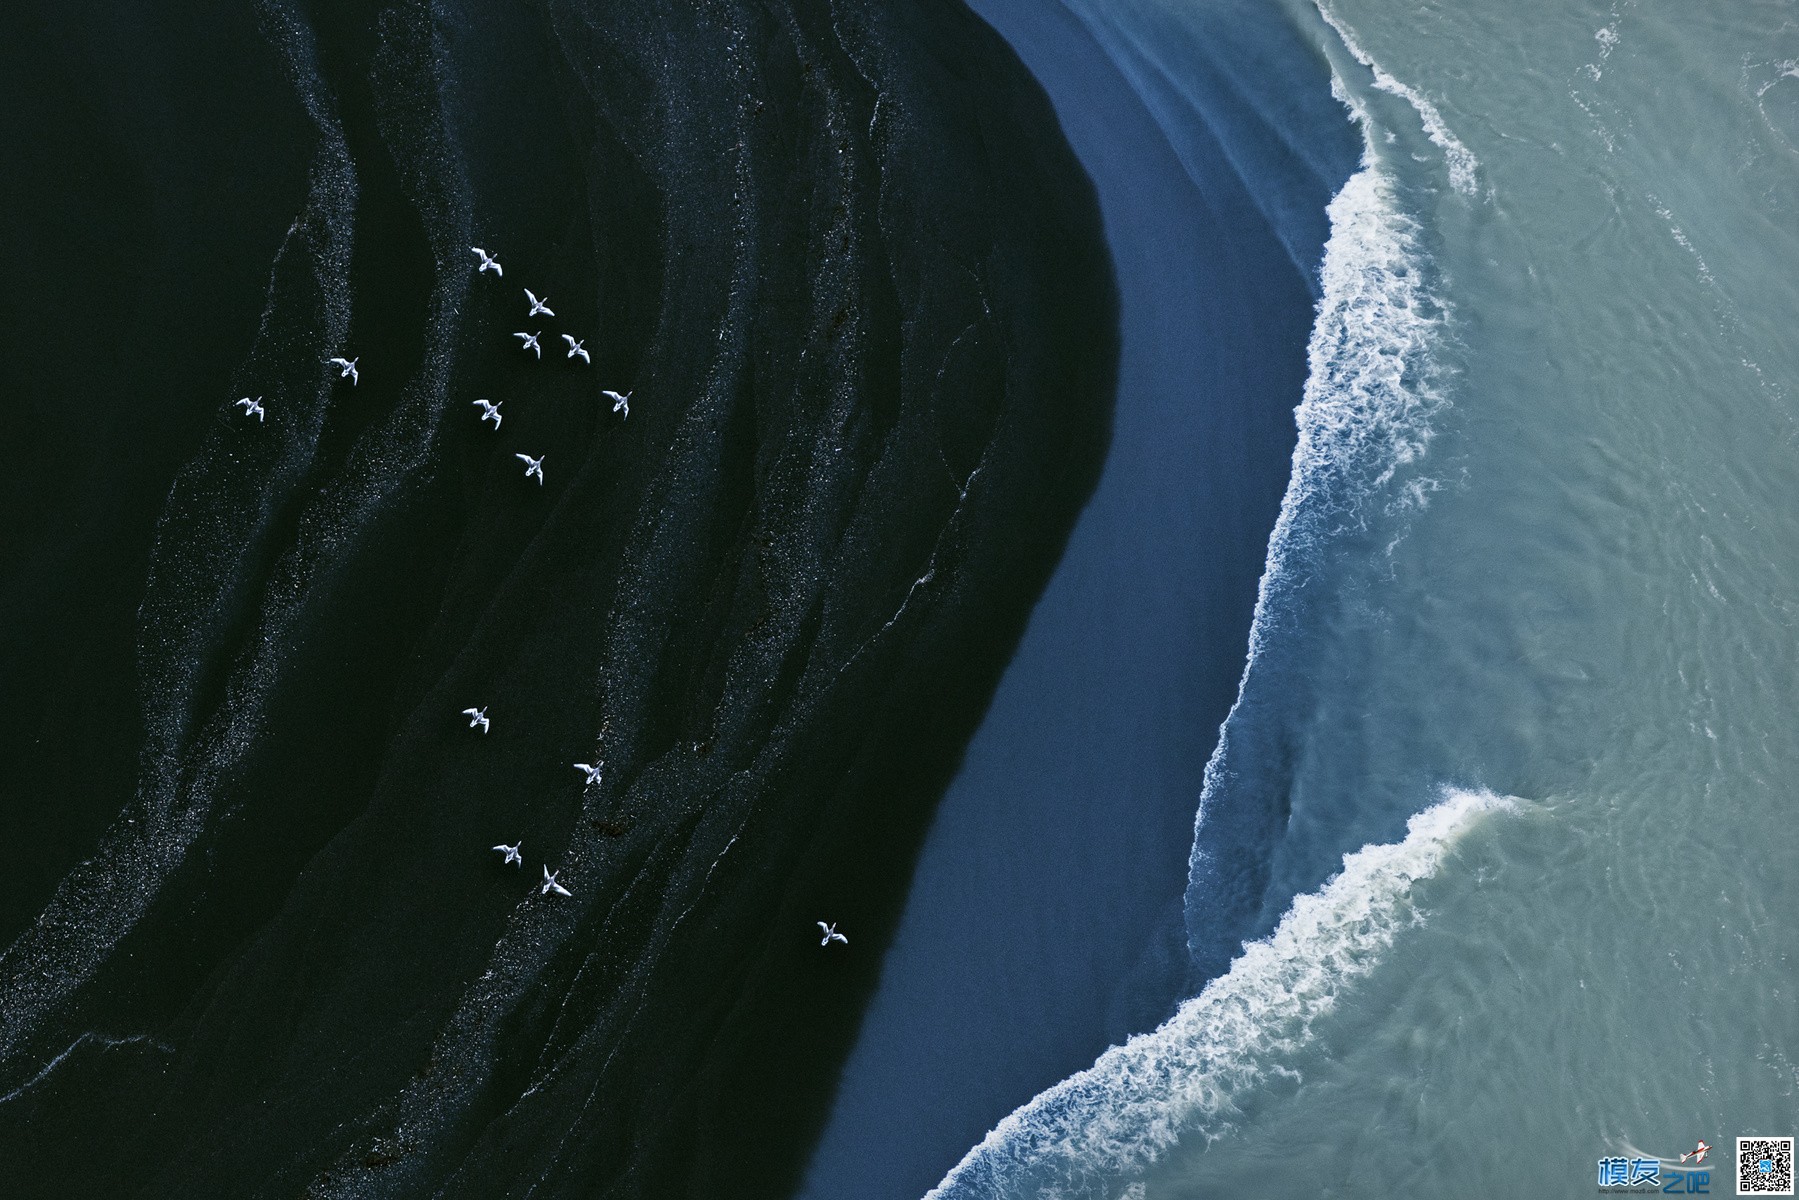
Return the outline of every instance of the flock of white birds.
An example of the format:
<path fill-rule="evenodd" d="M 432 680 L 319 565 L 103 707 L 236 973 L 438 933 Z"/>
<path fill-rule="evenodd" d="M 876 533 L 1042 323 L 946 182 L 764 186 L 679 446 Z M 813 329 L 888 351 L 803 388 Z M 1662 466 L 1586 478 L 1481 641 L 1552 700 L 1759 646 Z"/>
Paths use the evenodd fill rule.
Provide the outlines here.
<path fill-rule="evenodd" d="M 478 422 L 491 422 L 497 433 L 503 420 L 500 410 L 504 402 L 479 398 L 472 403 L 481 410 Z M 348 379 L 352 386 L 359 384 L 359 358 L 331 357 L 325 364 L 339 369 L 339 379 Z M 503 279 L 503 267 L 496 256 L 479 247 L 469 248 L 478 259 L 477 274 L 490 272 Z M 544 484 L 543 464 L 545 455 L 514 454 L 524 465 L 525 478 Z M 539 895 L 573 896 L 558 880 L 559 871 L 551 871 L 545 863 Z M 527 318 L 557 315 L 548 305 L 548 296 L 540 297 L 526 287 L 524 293 L 528 303 Z M 509 845 L 501 843 L 491 848 L 503 855 L 502 865 L 523 867 L 522 840 Z M 612 412 L 628 420 L 630 393 L 601 388 L 601 394 L 612 403 Z M 582 341 L 565 332 L 560 335 L 567 346 L 566 359 L 579 359 L 585 365 L 591 365 L 591 358 Z M 262 396 L 241 398 L 233 405 L 244 410 L 244 417 L 254 416 L 259 423 L 267 419 Z M 488 734 L 491 725 L 486 706 L 461 710 L 469 720 L 469 728 Z M 538 360 L 542 360 L 541 330 L 512 334 L 521 341 L 520 351 L 530 351 Z M 817 922 L 823 948 L 835 943 L 848 945 L 848 937 L 837 931 L 835 923 Z M 573 763 L 574 768 L 584 775 L 584 788 L 601 782 L 603 763 Z"/>

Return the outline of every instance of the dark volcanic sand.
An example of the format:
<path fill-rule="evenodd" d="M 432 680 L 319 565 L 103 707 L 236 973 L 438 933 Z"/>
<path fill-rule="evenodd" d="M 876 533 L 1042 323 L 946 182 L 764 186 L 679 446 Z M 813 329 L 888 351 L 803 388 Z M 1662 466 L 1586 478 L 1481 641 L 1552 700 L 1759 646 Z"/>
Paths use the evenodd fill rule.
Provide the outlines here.
<path fill-rule="evenodd" d="M 22 158 L 3 203 L 28 260 L 7 332 L 7 394 L 32 397 L 4 472 L 20 528 L 6 543 L 0 666 L 29 727 L 9 729 L 0 785 L 8 829 L 41 840 L 39 859 L 0 894 L 0 1129 L 6 1195 L 324 1196 L 777 1196 L 792 1189 L 891 932 L 919 839 L 1104 458 L 1116 357 L 1115 302 L 1093 194 L 1039 90 L 1001 41 L 957 4 L 561 4 L 520 11 L 324 0 L 246 15 L 194 2 L 133 19 L 72 7 L 25 19 L 7 51 Z M 40 343 L 20 297 L 32 290 L 93 300 L 119 345 L 98 354 L 71 313 Z M 362 357 L 362 386 L 341 387 L 318 364 L 341 349 Z M 852 930 L 856 954 L 820 953 L 818 916 Z M 576 896 L 537 899 L 531 884 L 547 860 Z M 558 318 L 524 324 L 523 286 L 549 295 Z M 266 426 L 225 415 L 243 393 L 266 395 Z M 592 370 L 560 357 L 562 330 L 590 338 Z M 488 845 L 523 838 L 527 872 L 502 868 Z M 500 252 L 506 277 L 473 276 L 472 243 Z M 473 396 L 505 400 L 503 430 L 476 424 Z M 636 389 L 628 422 L 597 399 L 600 386 Z M 524 482 L 514 451 L 546 455 L 547 486 Z M 547 359 L 520 355 L 510 331 L 542 327 Z M 584 793 L 569 763 L 598 755 L 606 780 Z M 470 733 L 456 710 L 489 704 L 493 733 Z M 33 454 L 70 444 L 63 483 Z"/>

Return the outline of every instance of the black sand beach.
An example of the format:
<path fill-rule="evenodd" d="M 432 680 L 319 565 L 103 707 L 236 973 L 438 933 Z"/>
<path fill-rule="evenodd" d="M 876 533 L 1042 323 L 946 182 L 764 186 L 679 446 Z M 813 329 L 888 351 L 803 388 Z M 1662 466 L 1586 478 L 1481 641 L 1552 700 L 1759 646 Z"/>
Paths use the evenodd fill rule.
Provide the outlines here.
<path fill-rule="evenodd" d="M 1104 459 L 1117 353 L 1113 286 L 1094 197 L 1040 90 L 998 38 L 958 6 L 556 5 L 526 16 L 400 2 L 377 11 L 323 0 L 246 18 L 195 4 L 125 23 L 76 10 L 34 15 L 11 50 L 24 94 L 85 99 L 14 109 L 22 145 L 44 165 L 4 201 L 26 247 L 27 282 L 106 305 L 115 345 L 95 355 L 70 321 L 45 345 L 9 321 L 8 394 L 31 395 L 34 420 L 6 457 L 8 492 L 30 516 L 7 550 L 3 664 L 31 727 L 9 729 L 0 805 L 40 853 L 0 894 L 0 1133 L 13 1195 L 496 1196 L 778 1196 L 794 1187 L 895 921 L 919 840 Z M 541 363 L 517 349 L 526 285 L 554 302 Z M 814 919 L 852 930 L 857 954 L 821 954 Z M 362 358 L 353 391 L 319 365 L 338 352 Z M 470 244 L 499 251 L 506 277 L 474 276 Z M 563 330 L 591 339 L 591 370 L 560 356 Z M 504 399 L 502 431 L 476 423 L 475 396 Z M 535 895 L 539 867 L 559 869 L 572 899 Z M 527 871 L 504 868 L 488 846 L 523 839 Z M 230 400 L 264 394 L 267 424 L 245 425 Z M 514 452 L 545 455 L 544 486 L 523 480 Z M 606 775 L 585 792 L 569 763 L 597 756 Z M 628 421 L 598 397 L 601 386 L 633 391 Z M 486 704 L 493 732 L 471 733 L 456 713 Z M 73 446 L 60 489 L 40 453 Z"/>

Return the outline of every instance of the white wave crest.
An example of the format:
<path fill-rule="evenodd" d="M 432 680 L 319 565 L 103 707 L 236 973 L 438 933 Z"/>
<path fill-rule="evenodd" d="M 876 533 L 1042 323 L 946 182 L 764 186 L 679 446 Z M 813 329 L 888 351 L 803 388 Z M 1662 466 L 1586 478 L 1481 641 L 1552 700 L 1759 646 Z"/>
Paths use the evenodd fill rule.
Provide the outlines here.
<path fill-rule="evenodd" d="M 1308 377 L 1296 416 L 1298 434 L 1290 482 L 1273 542 L 1284 550 L 1297 522 L 1325 511 L 1344 515 L 1424 454 L 1432 435 L 1429 419 L 1444 403 L 1436 352 L 1444 337 L 1447 308 L 1431 288 L 1416 225 L 1397 205 L 1389 178 L 1370 161 L 1346 182 L 1327 210 L 1332 230 L 1321 266 L 1322 295 L 1308 348 Z"/>
<path fill-rule="evenodd" d="M 1446 791 L 1440 801 L 1411 818 L 1405 839 L 1395 844 L 1369 845 L 1344 857 L 1343 869 L 1318 891 L 1298 896 L 1269 938 L 1249 944 L 1229 968 L 1159 1028 L 1106 1051 L 1092 1067 L 1058 1084 L 1006 1118 L 950 1172 L 925 1200 L 970 1200 L 974 1197 L 1038 1197 L 1055 1200 L 1109 1195 L 1150 1166 L 1184 1135 L 1216 1133 L 1219 1118 L 1268 1076 L 1292 1071 L 1284 1061 L 1312 1038 L 1315 1022 L 1332 1011 L 1347 988 L 1375 968 L 1401 931 L 1420 919 L 1409 898 L 1413 883 L 1436 873 L 1463 834 L 1486 813 L 1518 807 L 1518 800 L 1483 791 Z"/>
<path fill-rule="evenodd" d="M 1456 191 L 1471 197 L 1478 195 L 1477 175 L 1479 163 L 1474 154 L 1455 135 L 1433 102 L 1421 93 L 1385 71 L 1360 44 L 1351 31 L 1322 2 L 1316 6 L 1324 21 L 1334 30 L 1349 53 L 1372 73 L 1374 87 L 1402 99 L 1416 111 L 1426 135 L 1444 154 L 1450 182 Z M 1339 99 L 1345 94 L 1338 89 Z"/>
<path fill-rule="evenodd" d="M 1188 928 L 1210 926 L 1217 861 L 1207 823 L 1226 816 L 1233 734 L 1271 631 L 1287 622 L 1287 608 L 1327 540 L 1345 527 L 1361 524 L 1366 503 L 1424 455 L 1432 436 L 1430 417 L 1447 403 L 1438 385 L 1442 372 L 1436 353 L 1445 336 L 1448 309 L 1431 287 L 1415 224 L 1397 204 L 1391 183 L 1371 153 L 1328 206 L 1331 229 L 1321 268 L 1322 293 L 1308 349 L 1308 378 L 1295 416 L 1298 430 L 1289 481 L 1270 541 L 1253 616 L 1245 667 L 1236 697 L 1204 773 L 1189 869 Z M 1415 478 L 1396 490 L 1395 507 L 1418 507 L 1426 502 L 1429 482 Z"/>

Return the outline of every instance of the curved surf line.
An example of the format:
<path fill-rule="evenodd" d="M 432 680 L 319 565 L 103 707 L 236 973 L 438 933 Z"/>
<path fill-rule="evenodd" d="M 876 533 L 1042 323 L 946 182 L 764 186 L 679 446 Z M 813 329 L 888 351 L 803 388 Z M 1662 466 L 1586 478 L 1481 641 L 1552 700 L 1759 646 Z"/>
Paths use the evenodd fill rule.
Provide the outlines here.
<path fill-rule="evenodd" d="M 1523 802 L 1487 791 L 1446 791 L 1440 801 L 1412 817 L 1403 841 L 1365 847 L 1344 856 L 1342 870 L 1315 892 L 1299 895 L 1268 938 L 1249 944 L 1229 968 L 1159 1028 L 1106 1051 L 1090 1068 L 1062 1081 L 1004 1119 L 928 1194 L 925 1200 L 993 1200 L 996 1196 L 1058 1200 L 1110 1196 L 1121 1183 L 1140 1175 L 1185 1135 L 1215 1135 L 1236 1103 L 1272 1076 L 1294 1074 L 1284 1061 L 1312 1040 L 1316 1023 L 1333 1011 L 1347 988 L 1376 969 L 1401 932 L 1423 919 L 1410 899 L 1414 883 L 1435 875 L 1466 833 L 1490 813 L 1518 809 Z"/>

